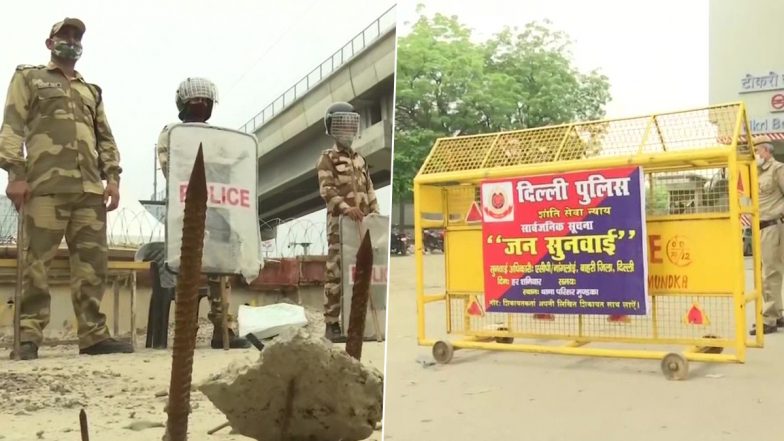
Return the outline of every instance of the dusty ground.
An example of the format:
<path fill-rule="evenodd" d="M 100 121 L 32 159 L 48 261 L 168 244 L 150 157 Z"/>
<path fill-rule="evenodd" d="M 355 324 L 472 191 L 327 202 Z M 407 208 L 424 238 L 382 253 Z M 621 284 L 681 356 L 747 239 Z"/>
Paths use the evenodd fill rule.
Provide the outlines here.
<path fill-rule="evenodd" d="M 620 441 L 673 440 L 701 441 L 775 439 L 781 437 L 780 420 L 784 406 L 784 332 L 767 336 L 765 349 L 749 349 L 746 365 L 690 364 L 691 374 L 688 382 L 665 381 L 657 361 L 624 360 L 477 351 L 458 351 L 450 365 L 431 365 L 430 347 L 417 347 L 414 265 L 414 257 L 392 257 L 391 264 L 384 440 L 405 441 L 418 439 L 459 441 L 524 439 L 537 441 L 584 440 Z M 425 256 L 427 268 L 426 288 L 431 294 L 443 289 L 443 255 Z M 428 336 L 443 337 L 444 314 L 441 308 L 428 308 Z"/>
<path fill-rule="evenodd" d="M 32 361 L 10 361 L 6 349 L 0 361 L 0 440 L 36 440 L 79 441 L 79 410 L 84 407 L 88 416 L 91 439 L 102 440 L 144 441 L 161 439 L 167 416 L 164 412 L 171 368 L 171 350 L 153 350 L 144 348 L 144 338 L 141 334 L 139 338 L 141 348 L 134 354 L 98 356 L 79 356 L 76 346 L 44 347 L 39 351 L 40 359 Z M 194 383 L 203 381 L 211 374 L 221 370 L 235 360 L 256 360 L 259 353 L 257 349 L 222 351 L 209 348 L 210 325 L 202 322 L 199 341 L 194 359 L 193 378 Z M 207 435 L 207 431 L 225 422 L 224 416 L 198 391 L 191 394 L 193 411 L 189 419 L 189 438 L 196 440 L 250 440 L 244 436 L 230 434 L 229 427 L 213 435 Z M 362 361 L 383 371 L 384 350 L 383 343 L 364 342 Z M 323 325 L 318 315 L 309 313 L 308 317 L 316 322 L 307 327 L 323 333 Z M 380 431 L 376 431 L 368 441 L 380 441 Z"/>

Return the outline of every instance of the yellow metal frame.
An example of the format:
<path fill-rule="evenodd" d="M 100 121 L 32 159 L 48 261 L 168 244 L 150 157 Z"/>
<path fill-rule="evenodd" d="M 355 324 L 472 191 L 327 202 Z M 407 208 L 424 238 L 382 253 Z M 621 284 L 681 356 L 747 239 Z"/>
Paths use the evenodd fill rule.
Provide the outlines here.
<path fill-rule="evenodd" d="M 437 139 L 414 181 L 414 194 L 417 324 L 418 343 L 423 346 L 448 345 L 450 354 L 453 349 L 474 349 L 642 359 L 665 359 L 671 352 L 632 348 L 628 349 L 588 348 L 587 343 L 612 343 L 672 345 L 685 346 L 681 356 L 683 361 L 744 363 L 747 349 L 764 347 L 764 336 L 760 331 L 751 341 L 746 338 L 746 305 L 754 303 L 754 320 L 758 329 L 762 328 L 762 299 L 757 174 L 750 137 L 751 132 L 744 103 L 739 102 L 702 108 L 630 118 L 598 121 L 509 132 Z M 730 260 L 737 274 L 722 274 L 727 286 L 722 292 L 698 294 L 731 300 L 731 334 L 723 337 L 673 338 L 659 335 L 656 302 L 679 294 L 650 293 L 653 308 L 647 317 L 653 325 L 652 338 L 632 335 L 592 336 L 583 333 L 585 316 L 577 316 L 577 332 L 541 333 L 512 330 L 512 313 L 507 319 L 508 326 L 493 330 L 472 329 L 470 319 L 465 311 L 461 334 L 465 337 L 450 342 L 434 340 L 426 335 L 426 304 L 444 302 L 447 316 L 446 333 L 453 334 L 454 300 L 467 299 L 484 293 L 450 289 L 447 281 L 444 293 L 425 293 L 423 229 L 434 228 L 445 229 L 445 247 L 446 281 L 450 280 L 450 271 L 461 271 L 449 265 L 451 253 L 481 253 L 481 241 L 476 242 L 476 249 L 450 249 L 450 235 L 460 232 L 481 231 L 481 224 L 451 225 L 446 191 L 464 186 L 474 188 L 483 180 L 569 172 L 630 165 L 642 166 L 645 174 L 692 171 L 710 168 L 726 168 L 728 183 L 728 211 L 720 213 L 698 213 L 647 217 L 645 222 L 700 220 L 720 220 L 728 225 L 733 237 L 722 238 L 731 242 L 731 255 L 716 257 Z M 562 157 L 569 136 L 586 127 L 606 127 L 633 122 L 642 127 L 639 144 L 629 146 L 629 153 L 601 157 Z M 666 121 L 694 115 L 726 115 L 723 126 L 712 120 L 719 133 L 712 138 L 677 137 L 690 128 L 668 126 Z M 522 160 L 493 164 L 493 157 L 498 157 L 502 137 L 523 139 L 515 146 L 525 145 L 534 155 L 550 155 L 547 160 L 535 162 Z M 745 274 L 740 217 L 742 213 L 751 217 L 754 289 L 745 292 Z M 751 205 L 741 205 L 738 186 L 742 170 L 747 174 Z M 513 338 L 564 340 L 562 345 L 509 343 Z M 426 219 L 424 215 L 440 212 L 441 220 Z M 665 133 L 671 133 L 675 142 L 664 141 Z M 461 150 L 450 151 L 450 146 L 458 143 Z M 718 353 L 724 349 L 733 349 L 731 354 Z M 655 151 L 645 151 L 651 145 L 658 147 Z M 682 297 L 695 297 L 693 292 Z M 719 142 L 722 136 L 730 141 Z"/>

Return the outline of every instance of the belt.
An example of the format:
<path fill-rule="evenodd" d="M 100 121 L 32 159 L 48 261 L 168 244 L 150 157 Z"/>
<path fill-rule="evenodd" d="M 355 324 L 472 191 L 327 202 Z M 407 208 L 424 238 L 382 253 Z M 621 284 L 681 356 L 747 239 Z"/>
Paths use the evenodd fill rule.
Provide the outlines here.
<path fill-rule="evenodd" d="M 784 216 L 783 216 L 776 219 L 760 221 L 760 229 L 763 229 L 776 224 L 784 223 Z"/>

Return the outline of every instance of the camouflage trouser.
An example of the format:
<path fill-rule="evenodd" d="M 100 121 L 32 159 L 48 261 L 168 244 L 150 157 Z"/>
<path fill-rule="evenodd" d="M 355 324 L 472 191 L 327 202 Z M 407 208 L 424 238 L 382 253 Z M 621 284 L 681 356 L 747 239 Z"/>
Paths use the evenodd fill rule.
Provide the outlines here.
<path fill-rule="evenodd" d="M 339 216 L 328 215 L 327 228 L 327 233 L 328 253 L 326 263 L 326 268 L 324 289 L 325 295 L 324 316 L 326 324 L 339 323 L 341 294 L 342 290 L 341 281 L 340 248 L 339 221 Z"/>
<path fill-rule="evenodd" d="M 23 280 L 23 290 L 20 308 L 21 318 L 21 341 L 34 343 L 40 346 L 43 339 L 43 329 L 49 324 L 51 299 L 48 282 L 48 270 L 64 235 L 69 248 L 71 283 L 71 296 L 78 326 L 79 348 L 86 348 L 110 337 L 105 315 L 100 312 L 107 270 L 106 211 L 101 194 L 75 194 L 32 197 L 25 207 L 25 244 L 26 256 Z"/>

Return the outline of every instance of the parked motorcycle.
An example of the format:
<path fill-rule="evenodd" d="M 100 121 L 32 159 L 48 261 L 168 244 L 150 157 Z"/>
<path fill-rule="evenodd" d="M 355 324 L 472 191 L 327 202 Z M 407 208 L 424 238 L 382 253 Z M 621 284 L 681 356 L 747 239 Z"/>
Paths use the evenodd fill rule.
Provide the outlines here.
<path fill-rule="evenodd" d="M 442 230 L 432 231 L 434 230 L 423 230 L 423 242 L 424 248 L 426 252 L 432 252 L 437 250 L 443 253 L 444 251 L 444 234 Z"/>
<path fill-rule="evenodd" d="M 396 254 L 402 255 L 404 256 L 408 254 L 408 249 L 410 245 L 410 241 L 406 234 L 396 229 L 392 231 L 390 241 L 390 249 L 391 253 Z"/>

